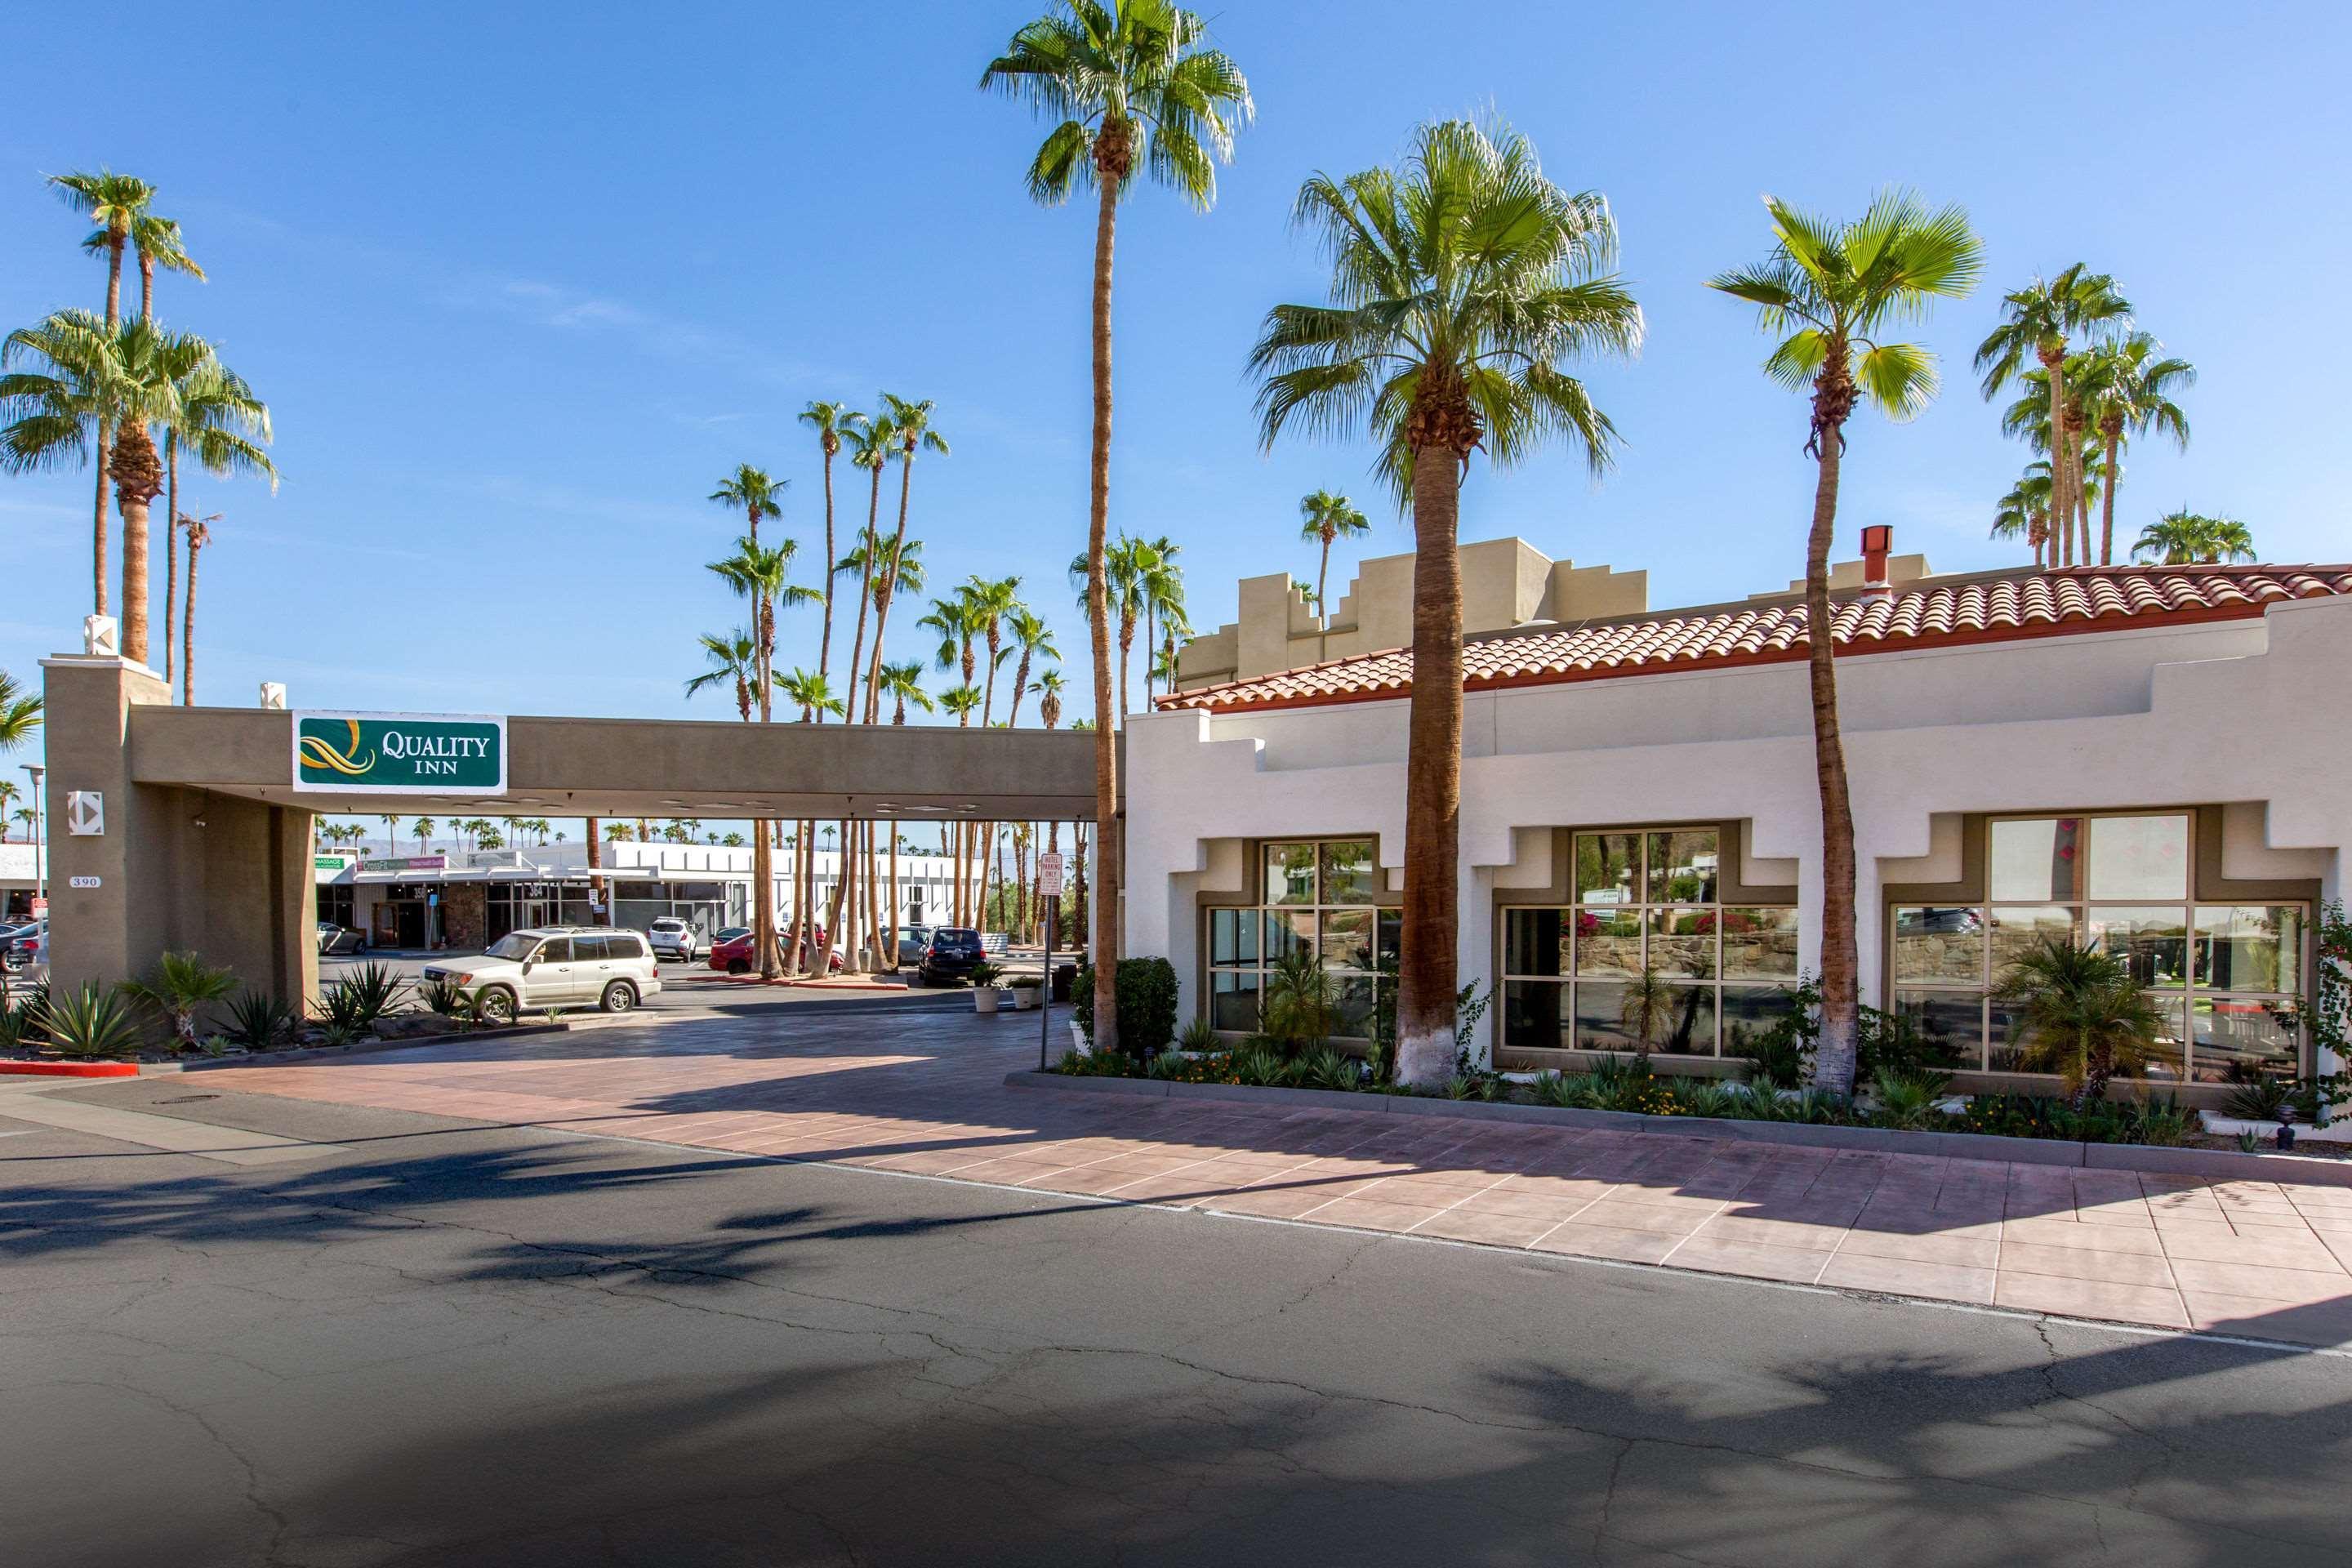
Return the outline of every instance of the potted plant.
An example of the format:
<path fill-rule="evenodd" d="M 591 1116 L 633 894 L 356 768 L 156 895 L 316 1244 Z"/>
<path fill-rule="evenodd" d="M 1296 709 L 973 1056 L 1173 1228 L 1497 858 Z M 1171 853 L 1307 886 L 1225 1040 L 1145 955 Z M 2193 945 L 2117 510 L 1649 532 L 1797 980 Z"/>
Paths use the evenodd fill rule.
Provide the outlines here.
<path fill-rule="evenodd" d="M 1002 972 L 1001 967 L 985 960 L 974 966 L 971 973 L 976 1013 L 992 1014 L 998 1012 L 1003 994 L 997 988 L 997 981 Z"/>
<path fill-rule="evenodd" d="M 1004 984 L 1011 994 L 1017 1011 L 1034 1010 L 1039 1006 L 1043 994 L 1044 976 L 1023 973 L 1011 977 Z"/>

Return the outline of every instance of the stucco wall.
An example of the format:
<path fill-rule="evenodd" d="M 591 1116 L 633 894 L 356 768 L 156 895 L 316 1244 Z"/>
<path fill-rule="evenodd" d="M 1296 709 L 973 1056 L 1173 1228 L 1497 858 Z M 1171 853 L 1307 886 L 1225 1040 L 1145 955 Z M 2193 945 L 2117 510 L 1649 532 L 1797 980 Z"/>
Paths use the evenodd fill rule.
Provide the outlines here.
<path fill-rule="evenodd" d="M 1864 995 L 1881 994 L 1880 889 L 1885 883 L 1947 879 L 1958 863 L 1958 820 L 1967 813 L 2237 803 L 2223 817 L 2229 875 L 2314 877 L 2335 897 L 2352 817 L 2352 602 L 2332 599 L 2274 605 L 2261 620 L 1841 658 L 1840 686 L 1856 821 Z M 1490 972 L 1492 887 L 1530 885 L 1531 827 L 1742 819 L 1753 880 L 1797 883 L 1806 916 L 1801 961 L 1818 964 L 1819 825 L 1804 668 L 1787 666 L 1654 675 L 1473 695 L 1465 703 L 1459 973 L 1484 981 Z M 1241 888 L 1241 838 L 1348 832 L 1376 834 L 1383 867 L 1402 867 L 1406 702 L 1393 701 L 1214 717 L 1191 710 L 1135 718 L 1129 731 L 1128 952 L 1169 954 L 1194 1009 L 1198 892 Z"/>

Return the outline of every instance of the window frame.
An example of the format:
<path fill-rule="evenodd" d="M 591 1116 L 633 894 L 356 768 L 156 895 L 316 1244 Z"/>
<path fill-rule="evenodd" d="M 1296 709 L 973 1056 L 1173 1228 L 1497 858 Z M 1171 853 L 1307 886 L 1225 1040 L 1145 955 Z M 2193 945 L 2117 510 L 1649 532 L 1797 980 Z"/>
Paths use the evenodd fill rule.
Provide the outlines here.
<path fill-rule="evenodd" d="M 2172 1019 L 2181 1053 L 2169 1069 L 2126 1080 L 2165 1089 L 2219 1089 L 2222 1079 L 2200 1079 L 2195 1025 L 2200 1003 L 2292 1004 L 2299 1018 L 2288 1067 L 2297 1077 L 2310 1071 L 2312 1043 L 2308 1022 L 2315 953 L 2313 918 L 2320 892 L 2315 879 L 2231 879 L 2221 871 L 2225 808 L 2208 805 L 2074 808 L 1969 814 L 1963 817 L 1962 875 L 1950 884 L 1887 884 L 1882 889 L 1880 1005 L 1891 1014 L 1913 1000 L 1977 998 L 1979 1027 L 1976 1053 L 1949 1070 L 2042 1084 L 2058 1082 L 2058 1075 L 1996 1064 L 1994 916 L 1999 910 L 2065 909 L 2077 941 L 2086 939 L 2098 910 L 2178 910 L 2182 918 L 2181 984 L 2149 987 Z M 2201 911 L 2231 908 L 2288 908 L 2297 916 L 2295 990 L 2261 990 L 2199 984 Z M 2186 892 L 2180 900 L 2092 896 L 2099 822 L 2176 816 L 2187 820 Z M 1991 841 L 2000 822 L 2069 819 L 2081 821 L 2084 861 L 2072 896 L 2044 900 L 1995 900 Z M 1979 919 L 1979 979 L 1972 984 L 1948 980 L 1906 979 L 1898 974 L 1896 921 L 1902 910 L 1922 907 L 1972 910 Z"/>
<path fill-rule="evenodd" d="M 1372 979 L 1377 1006 L 1377 966 L 1385 916 L 1402 913 L 1402 894 L 1389 888 L 1387 871 L 1380 858 L 1380 834 L 1370 831 L 1280 834 L 1242 839 L 1243 875 L 1240 889 L 1202 890 L 1196 897 L 1198 1016 L 1208 1020 L 1222 1037 L 1238 1040 L 1255 1031 L 1225 1027 L 1216 1022 L 1217 976 L 1249 973 L 1257 977 L 1258 1017 L 1262 1024 L 1265 977 L 1272 972 L 1271 952 L 1265 940 L 1265 921 L 1305 914 L 1313 917 L 1319 947 L 1324 916 L 1371 910 L 1374 969 L 1325 966 L 1335 977 Z M 1273 903 L 1266 900 L 1265 853 L 1273 847 L 1311 845 L 1315 847 L 1315 900 L 1310 903 Z M 1370 901 L 1324 903 L 1324 849 L 1328 845 L 1361 844 L 1369 848 L 1372 884 Z M 1215 963 L 1213 925 L 1219 913 L 1244 915 L 1260 921 L 1256 955 L 1249 962 Z M 1332 1045 L 1369 1049 L 1373 1040 L 1368 1022 L 1365 1035 L 1332 1035 Z"/>
<path fill-rule="evenodd" d="M 1715 973 L 1706 978 L 1661 976 L 1669 986 L 1710 992 L 1714 1004 L 1713 1040 L 1707 1052 L 1668 1052 L 1654 1047 L 1648 1053 L 1685 1070 L 1719 1071 L 1739 1058 L 1724 1056 L 1725 992 L 1784 993 L 1798 984 L 1798 976 L 1725 976 L 1722 957 L 1722 915 L 1728 910 L 1760 909 L 1789 911 L 1796 917 L 1800 943 L 1802 939 L 1802 917 L 1797 885 L 1749 883 L 1743 877 L 1748 833 L 1745 818 L 1592 823 L 1551 826 L 1553 875 L 1548 887 L 1496 889 L 1491 897 L 1490 986 L 1496 999 L 1494 1049 L 1498 1065 L 1507 1055 L 1525 1065 L 1549 1066 L 1569 1057 L 1630 1056 L 1644 1053 L 1594 1045 L 1513 1046 L 1507 1038 L 1509 986 L 1515 984 L 1549 984 L 1564 988 L 1562 1016 L 1570 1020 L 1569 1039 L 1573 1040 L 1578 985 L 1622 985 L 1627 976 L 1575 973 L 1575 935 L 1559 975 L 1527 974 L 1509 969 L 1508 921 L 1514 911 L 1557 910 L 1572 924 L 1580 910 L 1609 909 L 1636 911 L 1645 957 L 1654 912 L 1676 910 L 1713 910 L 1717 915 Z M 1716 876 L 1713 900 L 1702 902 L 1647 902 L 1650 871 L 1647 863 L 1651 836 L 1709 830 L 1716 835 Z M 1579 837 L 1601 835 L 1633 836 L 1642 846 L 1643 864 L 1633 876 L 1640 899 L 1626 904 L 1586 904 L 1579 900 L 1576 847 Z"/>

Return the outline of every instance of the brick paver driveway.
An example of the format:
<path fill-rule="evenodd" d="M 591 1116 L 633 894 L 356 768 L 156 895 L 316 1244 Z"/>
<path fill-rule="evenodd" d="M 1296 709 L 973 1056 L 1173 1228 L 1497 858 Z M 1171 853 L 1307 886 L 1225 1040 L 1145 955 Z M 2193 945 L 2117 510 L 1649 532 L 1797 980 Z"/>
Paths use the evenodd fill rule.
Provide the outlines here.
<path fill-rule="evenodd" d="M 463 1041 L 325 1064 L 236 1068 L 217 1081 L 238 1089 L 1093 1195 L 1128 1201 L 2180 1329 L 2213 1330 L 2305 1343 L 2352 1346 L 2352 1190 L 1759 1145 L 1691 1137 L 1005 1088 L 1003 1074 L 1036 1059 L 1035 1021 L 1026 1015 L 894 1016 L 826 1009 L 822 1016 L 689 1019 L 498 1043 Z"/>

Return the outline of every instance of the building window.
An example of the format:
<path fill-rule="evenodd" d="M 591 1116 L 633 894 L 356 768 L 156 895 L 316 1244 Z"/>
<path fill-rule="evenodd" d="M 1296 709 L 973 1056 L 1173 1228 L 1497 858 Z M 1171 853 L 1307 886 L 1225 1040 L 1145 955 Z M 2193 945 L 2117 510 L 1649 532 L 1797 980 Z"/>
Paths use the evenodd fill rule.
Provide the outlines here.
<path fill-rule="evenodd" d="M 2015 1038 L 2016 1007 L 1991 994 L 2022 952 L 2044 938 L 2069 939 L 2122 957 L 2167 1019 L 2157 1057 L 2134 1073 L 2158 1082 L 2219 1082 L 2248 1071 L 2294 1075 L 2299 1068 L 2305 906 L 2299 903 L 2204 904 L 2193 899 L 2194 820 L 2185 812 L 1994 819 L 1987 826 L 1986 903 L 1962 906 L 1894 905 L 1889 970 L 1895 1010 L 1910 1017 L 1948 1067 L 1964 1070 L 2047 1071 Z"/>
<path fill-rule="evenodd" d="M 1287 955 L 1303 952 L 1319 957 L 1332 983 L 1339 1038 L 1370 1039 L 1376 975 L 1382 959 L 1395 959 L 1400 911 L 1375 904 L 1381 879 L 1372 839 L 1315 839 L 1265 844 L 1253 869 L 1258 903 L 1212 909 L 1205 910 L 1209 1017 L 1220 1031 L 1257 1031 L 1269 973 Z"/>
<path fill-rule="evenodd" d="M 1779 992 L 1798 978 L 1798 919 L 1792 907 L 1727 904 L 1722 900 L 1719 830 L 1703 827 L 1631 829 L 1574 835 L 1572 904 L 1563 907 L 1507 907 L 1502 912 L 1505 1048 L 1568 1048 L 1591 1051 L 1655 1051 L 1695 1056 L 1738 1054 L 1740 1038 L 1766 1026 L 1784 1005 Z"/>

